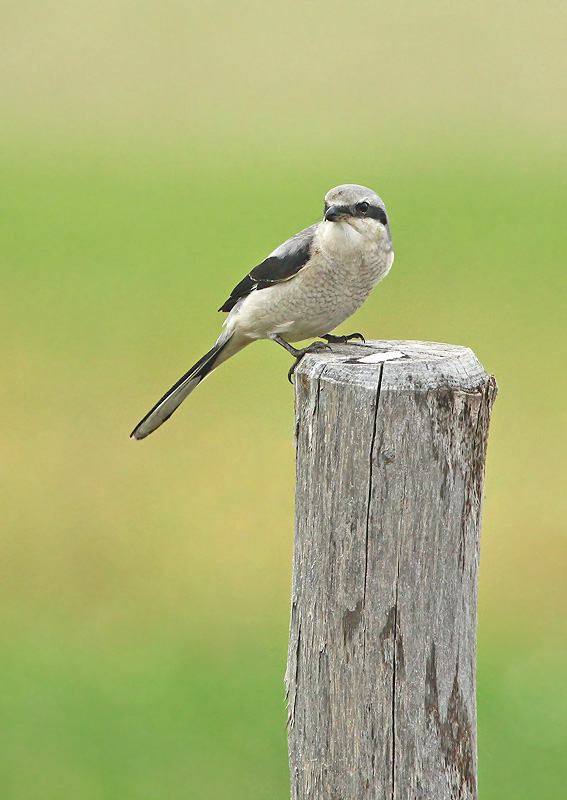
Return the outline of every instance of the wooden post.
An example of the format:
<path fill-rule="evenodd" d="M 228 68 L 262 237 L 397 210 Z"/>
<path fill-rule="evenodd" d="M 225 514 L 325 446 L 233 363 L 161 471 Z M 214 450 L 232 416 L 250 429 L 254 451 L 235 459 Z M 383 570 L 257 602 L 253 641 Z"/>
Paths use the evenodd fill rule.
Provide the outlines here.
<path fill-rule="evenodd" d="M 286 680 L 289 712 L 288 729 L 292 800 L 477 800 L 475 668 L 478 560 L 485 457 L 490 412 L 497 388 L 469 348 L 440 344 L 402 341 L 333 346 L 333 351 L 305 357 L 296 371 L 296 510 L 290 642 Z M 359 359 L 375 352 L 401 352 L 405 357 L 381 362 Z"/>

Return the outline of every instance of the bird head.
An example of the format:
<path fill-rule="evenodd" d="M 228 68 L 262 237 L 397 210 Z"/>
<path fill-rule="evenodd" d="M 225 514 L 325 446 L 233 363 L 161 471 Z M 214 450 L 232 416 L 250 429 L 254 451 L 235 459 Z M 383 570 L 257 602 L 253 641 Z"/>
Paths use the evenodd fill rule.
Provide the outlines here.
<path fill-rule="evenodd" d="M 369 235 L 375 238 L 388 238 L 390 234 L 388 219 L 383 201 L 374 191 L 363 186 L 352 184 L 344 184 L 330 190 L 325 197 L 324 221 L 328 223 L 344 223 L 350 225 L 361 234 Z"/>

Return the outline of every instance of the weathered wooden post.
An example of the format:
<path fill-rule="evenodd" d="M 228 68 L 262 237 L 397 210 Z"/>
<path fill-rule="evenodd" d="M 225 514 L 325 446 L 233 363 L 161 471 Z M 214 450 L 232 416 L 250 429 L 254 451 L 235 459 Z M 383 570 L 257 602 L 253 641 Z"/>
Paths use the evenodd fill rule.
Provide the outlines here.
<path fill-rule="evenodd" d="M 478 562 L 485 454 L 490 413 L 497 387 L 493 377 L 489 377 L 469 348 L 440 344 L 403 341 L 333 346 L 333 351 L 305 357 L 296 373 L 296 511 L 290 643 L 286 678 L 289 709 L 288 728 L 292 800 L 471 800 L 477 796 L 475 667 Z M 399 351 L 405 357 L 381 362 L 357 360 L 372 353 Z"/>

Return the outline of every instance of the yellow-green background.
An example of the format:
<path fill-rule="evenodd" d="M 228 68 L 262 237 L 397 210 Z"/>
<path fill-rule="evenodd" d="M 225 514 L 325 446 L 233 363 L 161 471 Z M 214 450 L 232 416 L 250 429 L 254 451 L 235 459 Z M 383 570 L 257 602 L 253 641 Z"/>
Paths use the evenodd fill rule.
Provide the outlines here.
<path fill-rule="evenodd" d="M 282 800 L 288 796 L 283 686 L 290 588 L 294 475 L 292 391 L 285 378 L 290 358 L 272 343 L 259 343 L 225 366 L 200 388 L 164 428 L 142 444 L 129 441 L 128 432 L 156 399 L 214 341 L 222 318 L 215 312 L 237 280 L 285 238 L 320 218 L 324 192 L 343 181 L 369 184 L 383 196 L 391 217 L 396 254 L 394 268 L 349 326 L 375 338 L 427 339 L 470 345 L 500 384 L 489 443 L 481 568 L 478 684 L 480 789 L 483 800 L 550 800 L 564 796 L 567 783 L 567 699 L 565 477 L 561 475 L 565 446 L 564 339 L 566 236 L 567 11 L 563 2 L 241 2 L 4 0 L 0 9 L 1 509 L 0 797 L 10 800 L 177 800 L 182 798 Z"/>

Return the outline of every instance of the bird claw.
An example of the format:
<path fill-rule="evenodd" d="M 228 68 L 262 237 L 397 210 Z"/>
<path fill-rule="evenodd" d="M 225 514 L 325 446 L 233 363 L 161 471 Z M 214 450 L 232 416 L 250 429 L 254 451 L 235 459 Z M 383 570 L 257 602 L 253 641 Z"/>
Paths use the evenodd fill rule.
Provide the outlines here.
<path fill-rule="evenodd" d="M 292 377 L 299 363 L 306 354 L 322 352 L 324 350 L 331 350 L 329 344 L 324 342 L 316 341 L 307 347 L 296 351 L 295 357 L 296 359 L 294 363 L 288 371 L 288 381 L 293 384 Z"/>
<path fill-rule="evenodd" d="M 329 343 L 338 343 L 345 344 L 354 339 L 358 339 L 365 343 L 365 337 L 360 333 L 356 332 L 348 335 L 340 335 L 336 336 L 332 334 L 327 334 L 322 337 Z"/>

